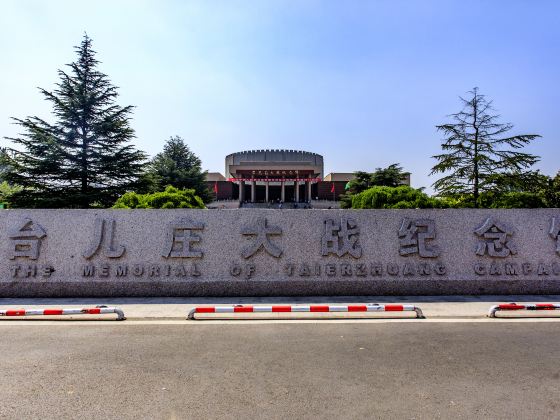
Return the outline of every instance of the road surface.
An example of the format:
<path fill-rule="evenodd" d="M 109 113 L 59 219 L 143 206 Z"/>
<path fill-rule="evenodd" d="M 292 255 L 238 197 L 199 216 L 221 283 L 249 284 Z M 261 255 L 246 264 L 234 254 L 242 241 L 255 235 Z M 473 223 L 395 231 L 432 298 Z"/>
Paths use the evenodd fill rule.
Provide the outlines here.
<path fill-rule="evenodd" d="M 388 322 L 382 320 L 342 322 L 309 321 L 228 323 L 212 321 L 81 322 L 23 321 L 2 322 L 0 326 L 0 362 L 2 377 L 0 392 L 0 418 L 120 418 L 124 419 L 245 418 L 388 418 L 411 419 L 456 418 L 558 418 L 560 401 L 560 320 L 523 320 L 519 321 L 458 319 L 445 321 L 415 320 Z"/>

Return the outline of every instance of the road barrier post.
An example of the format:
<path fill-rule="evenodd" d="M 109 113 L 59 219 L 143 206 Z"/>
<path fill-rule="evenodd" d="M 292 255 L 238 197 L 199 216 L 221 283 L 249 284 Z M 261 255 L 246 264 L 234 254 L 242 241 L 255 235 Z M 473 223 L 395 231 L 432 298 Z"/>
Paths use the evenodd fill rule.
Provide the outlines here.
<path fill-rule="evenodd" d="M 403 305 L 391 304 L 383 305 L 382 304 L 368 304 L 340 305 L 303 305 L 299 306 L 285 305 L 260 306 L 244 305 L 221 306 L 199 307 L 193 308 L 188 314 L 187 319 L 192 320 L 196 319 L 196 314 L 223 313 L 294 313 L 311 312 L 315 313 L 352 312 L 393 312 L 414 311 L 417 318 L 421 319 L 425 318 L 421 309 L 413 305 Z"/>
<path fill-rule="evenodd" d="M 99 314 L 108 314 L 113 313 L 117 314 L 117 321 L 121 321 L 126 319 L 124 312 L 118 307 L 96 306 L 95 308 L 63 309 L 26 309 L 4 310 L 0 310 L 0 316 L 17 316 L 56 315 L 81 315 L 88 314 L 92 315 Z"/>
<path fill-rule="evenodd" d="M 509 304 L 501 304 L 492 306 L 489 311 L 488 317 L 492 318 L 496 318 L 496 311 L 523 310 L 531 310 L 535 311 L 542 310 L 553 310 L 560 309 L 560 304 L 545 303 L 527 304 L 507 303 Z"/>

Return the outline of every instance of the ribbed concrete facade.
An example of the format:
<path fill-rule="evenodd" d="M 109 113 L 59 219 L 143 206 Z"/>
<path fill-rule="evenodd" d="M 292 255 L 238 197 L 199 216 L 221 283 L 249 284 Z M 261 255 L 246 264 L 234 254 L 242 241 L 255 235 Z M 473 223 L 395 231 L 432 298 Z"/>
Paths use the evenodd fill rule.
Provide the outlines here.
<path fill-rule="evenodd" d="M 320 154 L 305 151 L 276 149 L 267 149 L 263 150 L 253 150 L 234 153 L 226 156 L 225 161 L 225 178 L 234 178 L 239 170 L 250 169 L 275 171 L 280 170 L 309 170 L 321 178 L 323 177 L 323 158 Z"/>

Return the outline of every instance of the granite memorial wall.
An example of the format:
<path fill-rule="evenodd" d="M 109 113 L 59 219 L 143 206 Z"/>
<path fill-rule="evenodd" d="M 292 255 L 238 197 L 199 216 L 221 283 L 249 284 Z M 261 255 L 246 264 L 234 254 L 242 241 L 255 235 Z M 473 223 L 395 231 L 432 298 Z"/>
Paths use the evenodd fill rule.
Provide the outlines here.
<path fill-rule="evenodd" d="M 560 294 L 560 209 L 512 210 L 285 210 L 247 209 L 237 210 L 7 210 L 0 212 L 0 256 L 3 260 L 0 273 L 0 297 L 157 296 L 283 296 L 306 295 L 423 295 L 446 294 Z"/>

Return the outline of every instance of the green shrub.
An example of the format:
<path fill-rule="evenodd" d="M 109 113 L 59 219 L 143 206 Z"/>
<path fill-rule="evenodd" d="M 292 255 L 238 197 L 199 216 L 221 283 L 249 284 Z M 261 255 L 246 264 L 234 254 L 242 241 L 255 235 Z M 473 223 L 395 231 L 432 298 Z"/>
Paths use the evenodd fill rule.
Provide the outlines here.
<path fill-rule="evenodd" d="M 115 203 L 113 208 L 118 209 L 138 209 L 143 208 L 156 209 L 189 208 L 204 209 L 205 205 L 200 197 L 195 194 L 195 189 L 178 189 L 171 186 L 166 186 L 165 191 L 148 194 L 138 194 L 134 192 L 128 192 L 122 195 Z"/>
<path fill-rule="evenodd" d="M 551 207 L 544 192 L 499 192 L 490 191 L 479 194 L 478 208 L 491 208 L 495 209 L 502 208 L 542 208 Z M 464 194 L 451 197 L 440 198 L 440 200 L 449 202 L 449 207 L 458 208 L 475 208 L 475 202 L 472 194 Z"/>
<path fill-rule="evenodd" d="M 391 187 L 379 186 L 375 186 L 352 196 L 352 209 L 402 209 L 425 208 L 445 208 L 452 207 L 452 203 L 446 200 L 430 197 L 419 189 L 415 189 L 408 186 Z"/>
<path fill-rule="evenodd" d="M 22 192 L 23 188 L 18 185 L 10 185 L 8 182 L 4 181 L 0 183 L 0 202 L 4 204 L 4 208 L 10 207 L 11 201 L 12 196 L 16 195 Z"/>
<path fill-rule="evenodd" d="M 546 201 L 543 195 L 537 193 L 527 192 L 509 192 L 496 197 L 489 206 L 489 208 L 540 208 L 547 207 Z"/>

